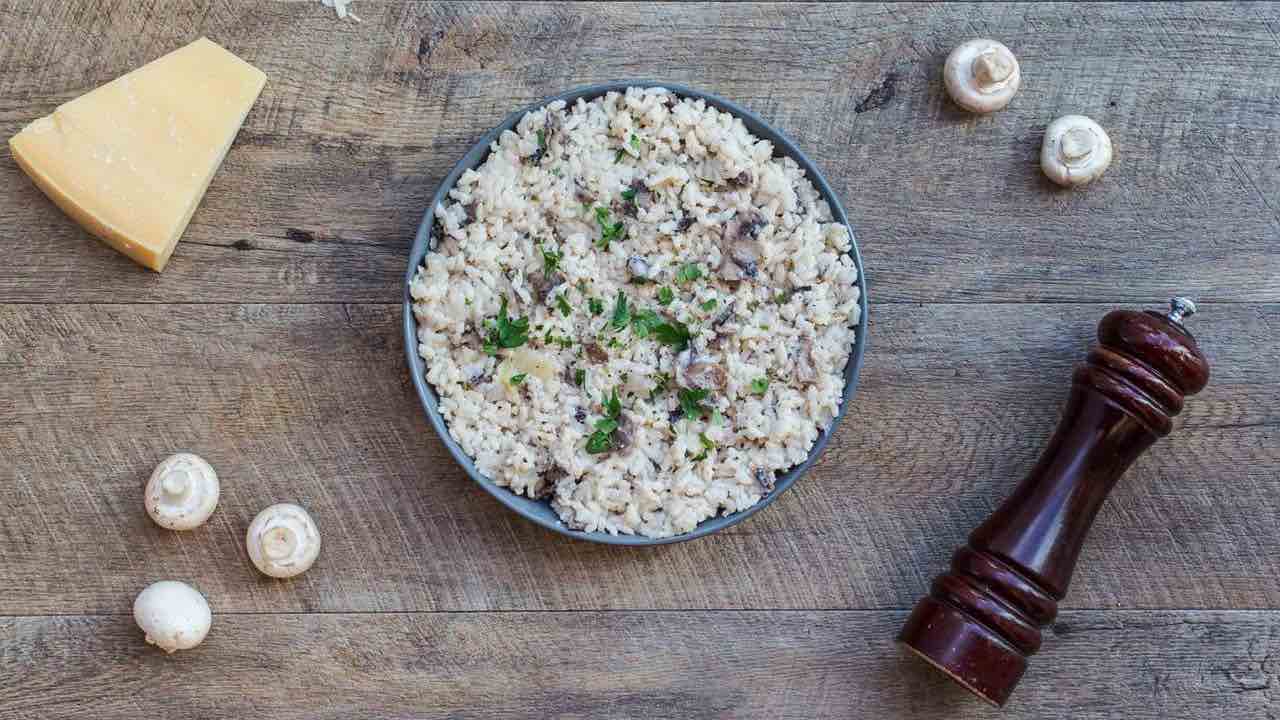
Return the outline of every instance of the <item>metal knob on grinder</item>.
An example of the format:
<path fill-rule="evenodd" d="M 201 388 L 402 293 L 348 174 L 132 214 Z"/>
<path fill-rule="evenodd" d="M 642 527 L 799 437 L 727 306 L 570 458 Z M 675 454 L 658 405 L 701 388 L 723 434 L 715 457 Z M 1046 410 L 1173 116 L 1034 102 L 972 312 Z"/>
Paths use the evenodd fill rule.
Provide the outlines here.
<path fill-rule="evenodd" d="M 1195 312 L 1195 304 L 1185 298 L 1175 297 L 1170 312 L 1119 310 L 1108 313 L 1097 326 L 1098 344 L 1074 371 L 1070 394 L 1058 426 L 1037 464 L 1007 499 L 953 554 L 950 571 L 934 579 L 929 595 L 919 601 L 897 637 L 902 644 L 984 700 L 998 706 L 1005 704 L 1042 641 L 1040 629 L 1055 620 L 1058 602 L 1065 596 L 1081 547 L 1101 505 L 1121 475 L 1152 443 L 1172 430 L 1172 418 L 1181 411 L 1184 397 L 1202 391 L 1209 378 L 1209 364 L 1182 323 Z"/>

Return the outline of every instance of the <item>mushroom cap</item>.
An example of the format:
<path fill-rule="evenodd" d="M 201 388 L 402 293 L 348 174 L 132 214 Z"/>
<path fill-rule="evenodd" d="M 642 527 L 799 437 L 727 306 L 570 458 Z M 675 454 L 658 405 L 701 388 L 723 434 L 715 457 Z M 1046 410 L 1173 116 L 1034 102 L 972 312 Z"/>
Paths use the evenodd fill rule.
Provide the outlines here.
<path fill-rule="evenodd" d="M 1000 110 L 1007 106 L 1020 87 L 1021 79 L 1020 68 L 1016 58 L 1008 48 L 1000 42 L 989 39 L 975 39 L 964 43 L 954 49 L 946 60 L 943 72 L 945 88 L 956 104 L 971 112 L 983 114 Z"/>
<path fill-rule="evenodd" d="M 1055 183 L 1069 187 L 1080 186 L 1091 182 L 1101 176 L 1113 159 L 1113 145 L 1106 131 L 1090 118 L 1080 115 L 1066 115 L 1055 120 L 1046 128 L 1040 156 L 1041 167 L 1046 176 Z"/>
<path fill-rule="evenodd" d="M 220 486 L 216 473 L 208 463 L 198 456 L 190 453 L 177 453 L 163 460 L 154 470 L 145 488 L 144 504 L 148 514 L 159 526 L 174 530 L 190 530 L 204 523 L 215 509 L 219 498 Z"/>
<path fill-rule="evenodd" d="M 246 546 L 251 561 L 263 573 L 274 578 L 286 578 L 298 575 L 310 568 L 317 558 L 321 543 L 319 532 L 310 515 L 298 505 L 286 503 L 271 505 L 259 513 L 250 524 L 246 534 Z"/>
<path fill-rule="evenodd" d="M 190 649 L 201 643 L 209 632 L 212 618 L 210 607 L 202 594 L 191 586 L 177 581 L 160 581 L 148 586 L 139 593 L 133 604 L 133 612 L 136 623 L 144 631 L 146 641 L 170 653 L 180 649 Z"/>

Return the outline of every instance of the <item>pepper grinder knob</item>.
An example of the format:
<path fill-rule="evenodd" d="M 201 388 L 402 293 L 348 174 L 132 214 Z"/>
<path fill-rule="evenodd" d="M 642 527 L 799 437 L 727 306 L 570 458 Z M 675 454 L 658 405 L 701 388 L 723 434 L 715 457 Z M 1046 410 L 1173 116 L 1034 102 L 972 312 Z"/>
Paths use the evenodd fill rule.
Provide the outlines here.
<path fill-rule="evenodd" d="M 1196 304 L 1190 299 L 1182 296 L 1176 296 L 1170 299 L 1171 311 L 1165 316 L 1173 323 L 1183 327 L 1183 320 L 1192 316 L 1197 312 Z"/>
<path fill-rule="evenodd" d="M 1118 310 L 1108 313 L 1097 326 L 1098 343 L 1075 370 L 1068 400 L 1057 428 L 1036 465 L 1003 504 L 954 552 L 950 571 L 934 579 L 930 593 L 917 604 L 899 634 L 898 641 L 982 699 L 1001 707 L 1008 699 L 1042 641 L 1040 629 L 1055 620 L 1058 604 L 1065 596 L 1082 545 L 1103 501 L 1130 464 L 1158 439 L 1168 434 L 1186 396 L 1200 392 L 1209 380 L 1209 365 L 1183 321 L 1196 312 L 1193 301 L 1175 296 L 1169 312 Z"/>

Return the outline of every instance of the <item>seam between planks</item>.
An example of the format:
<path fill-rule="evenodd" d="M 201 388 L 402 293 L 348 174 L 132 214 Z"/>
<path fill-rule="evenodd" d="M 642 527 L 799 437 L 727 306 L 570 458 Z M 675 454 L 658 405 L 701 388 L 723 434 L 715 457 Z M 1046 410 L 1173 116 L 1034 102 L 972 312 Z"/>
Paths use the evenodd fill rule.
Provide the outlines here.
<path fill-rule="evenodd" d="M 231 301 L 78 301 L 58 302 L 36 301 L 0 301 L 0 307 L 13 306 L 58 307 L 63 306 L 108 306 L 119 307 L 142 306 L 228 306 L 251 305 L 274 306 L 379 306 L 398 307 L 403 303 L 396 301 L 377 300 L 287 301 L 250 299 Z M 1105 306 L 1166 303 L 1168 298 L 1129 298 L 1078 300 L 992 301 L 914 301 L 898 300 L 872 301 L 871 308 L 890 306 L 957 306 L 961 307 L 1004 306 L 1051 306 L 1062 305 Z M 1232 300 L 1196 299 L 1197 304 L 1205 306 L 1222 305 L 1247 306 L 1261 306 L 1280 305 L 1280 300 Z"/>
<path fill-rule="evenodd" d="M 368 610 L 272 611 L 238 611 L 214 612 L 213 616 L 230 617 L 280 616 L 384 616 L 473 615 L 544 615 L 593 614 L 705 614 L 709 615 L 729 613 L 747 614 L 781 613 L 792 614 L 814 613 L 837 614 L 905 614 L 911 611 L 910 607 L 861 608 L 717 608 L 553 609 L 441 610 Z M 1191 608 L 1135 608 L 1090 607 L 1086 608 L 1064 608 L 1061 613 L 1088 613 L 1145 615 L 1210 613 L 1247 615 L 1252 614 L 1265 615 L 1280 614 L 1280 607 L 1218 608 L 1205 607 Z M 132 612 L 0 614 L 0 620 L 19 619 L 93 618 L 132 617 Z"/>

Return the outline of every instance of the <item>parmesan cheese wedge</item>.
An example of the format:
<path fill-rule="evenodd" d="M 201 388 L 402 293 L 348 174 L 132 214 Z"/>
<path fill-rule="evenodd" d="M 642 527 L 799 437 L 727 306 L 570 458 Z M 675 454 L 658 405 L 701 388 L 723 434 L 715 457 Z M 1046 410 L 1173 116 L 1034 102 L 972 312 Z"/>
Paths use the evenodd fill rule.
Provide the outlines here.
<path fill-rule="evenodd" d="M 15 160 L 37 186 L 79 225 L 137 263 L 156 271 L 162 271 L 244 120 L 266 82 L 266 74 L 204 37 L 58 107 L 52 114 L 34 121 L 8 141 Z"/>

